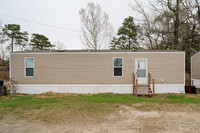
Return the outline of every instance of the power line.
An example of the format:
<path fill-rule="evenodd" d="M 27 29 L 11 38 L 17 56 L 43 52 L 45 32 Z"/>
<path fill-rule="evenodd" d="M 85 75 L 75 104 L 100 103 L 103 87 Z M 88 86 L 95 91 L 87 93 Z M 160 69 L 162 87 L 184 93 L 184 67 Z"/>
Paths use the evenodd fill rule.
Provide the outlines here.
<path fill-rule="evenodd" d="M 18 16 L 17 14 L 8 8 L 2 5 L 0 5 L 1 6 L 13 14 L 13 15 L 17 15 Z"/>
<path fill-rule="evenodd" d="M 20 8 L 18 7 L 14 4 L 8 0 L 6 0 L 8 3 L 16 8 L 20 11 L 22 12 L 27 16 L 33 20 L 33 17 L 32 17 L 27 13 Z M 53 35 L 49 32 L 47 32 L 42 29 L 35 24 L 31 24 L 34 26 L 35 26 L 42 31 L 43 31 L 48 35 L 55 39 Z"/>
<path fill-rule="evenodd" d="M 21 15 L 19 15 L 14 12 L 8 8 L 2 5 L 0 5 L 1 6 L 6 9 L 14 15 L 21 17 Z M 32 25 L 35 25 L 31 23 L 29 23 Z M 49 33 L 46 34 L 51 35 Z M 40 29 L 41 29 L 41 28 L 40 27 Z M 53 37 L 53 36 L 52 35 L 52 37 Z"/>
<path fill-rule="evenodd" d="M 32 18 L 29 14 L 25 12 L 20 8 L 18 7 L 14 4 L 8 0 L 6 0 L 7 2 L 19 10 L 25 14 L 27 15 L 25 16 L 27 16 L 32 19 Z"/>
<path fill-rule="evenodd" d="M 82 31 L 73 29 L 68 28 L 60 27 L 52 25 L 39 22 L 33 21 L 27 19 L 19 18 L 12 16 L 1 13 L 0 14 L 0 15 L 12 18 L 25 21 L 28 22 L 37 24 L 50 27 L 59 29 L 68 31 L 79 32 L 79 33 Z"/>

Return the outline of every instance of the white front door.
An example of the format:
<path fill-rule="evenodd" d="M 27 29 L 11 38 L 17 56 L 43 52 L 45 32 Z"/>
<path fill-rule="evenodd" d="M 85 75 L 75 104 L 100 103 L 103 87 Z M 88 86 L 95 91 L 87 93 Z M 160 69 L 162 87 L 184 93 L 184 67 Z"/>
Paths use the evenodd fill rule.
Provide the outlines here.
<path fill-rule="evenodd" d="M 148 67 L 147 59 L 143 58 L 137 58 L 139 59 L 135 59 L 135 69 L 136 77 L 138 80 L 138 84 L 147 84 L 148 80 L 147 81 L 148 73 L 147 75 L 148 71 L 147 73 L 148 70 L 147 67 L 148 69 L 147 65 Z"/>

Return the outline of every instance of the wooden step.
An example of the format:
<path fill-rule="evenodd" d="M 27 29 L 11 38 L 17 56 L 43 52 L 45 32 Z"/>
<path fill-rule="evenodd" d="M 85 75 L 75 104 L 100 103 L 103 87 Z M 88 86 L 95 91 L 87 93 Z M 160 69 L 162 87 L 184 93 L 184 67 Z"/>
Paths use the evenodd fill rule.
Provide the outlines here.
<path fill-rule="evenodd" d="M 137 90 L 141 90 L 139 89 L 144 90 L 151 90 L 151 87 L 144 88 L 142 87 L 138 87 Z"/>
<path fill-rule="evenodd" d="M 144 95 L 148 94 L 152 94 L 154 93 L 150 90 L 146 91 L 148 90 L 138 90 L 137 93 L 137 95 Z"/>
<path fill-rule="evenodd" d="M 147 93 L 151 92 L 152 94 L 152 90 L 147 90 L 149 91 L 145 90 L 139 90 L 136 92 L 140 93 L 138 92 L 149 92 Z"/>
<path fill-rule="evenodd" d="M 139 86 L 136 88 L 150 88 L 152 87 L 144 86 Z"/>
<path fill-rule="evenodd" d="M 147 95 L 152 96 L 154 94 L 150 93 L 140 93 L 136 95 Z"/>
<path fill-rule="evenodd" d="M 150 86 L 150 84 L 139 84 L 136 86 Z"/>
<path fill-rule="evenodd" d="M 137 91 L 153 91 L 150 89 L 137 89 Z"/>
<path fill-rule="evenodd" d="M 139 91 L 150 91 L 152 89 L 136 89 Z"/>

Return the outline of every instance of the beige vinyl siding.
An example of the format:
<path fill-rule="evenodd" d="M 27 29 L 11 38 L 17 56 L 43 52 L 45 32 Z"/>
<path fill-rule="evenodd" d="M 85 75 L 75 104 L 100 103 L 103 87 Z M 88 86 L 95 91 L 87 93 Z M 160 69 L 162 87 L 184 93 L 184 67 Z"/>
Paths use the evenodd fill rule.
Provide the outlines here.
<path fill-rule="evenodd" d="M 132 84 L 133 77 L 132 75 L 135 70 L 135 58 L 148 58 L 148 71 L 151 72 L 157 84 L 184 84 L 184 52 L 170 53 L 149 53 L 141 52 L 139 53 L 94 53 L 86 54 L 88 53 L 80 54 L 76 53 L 70 54 L 65 53 L 61 54 L 11 54 L 12 64 L 11 62 L 12 74 L 17 83 L 22 84 Z M 24 77 L 24 57 L 35 57 L 35 77 Z M 113 77 L 113 57 L 123 57 L 123 77 Z M 164 79 L 164 82 L 161 82 L 161 79 Z M 130 62 L 130 58 L 134 59 Z"/>
<path fill-rule="evenodd" d="M 200 79 L 200 52 L 198 53 L 192 57 L 192 61 L 191 68 L 192 77 L 190 78 L 195 79 Z"/>

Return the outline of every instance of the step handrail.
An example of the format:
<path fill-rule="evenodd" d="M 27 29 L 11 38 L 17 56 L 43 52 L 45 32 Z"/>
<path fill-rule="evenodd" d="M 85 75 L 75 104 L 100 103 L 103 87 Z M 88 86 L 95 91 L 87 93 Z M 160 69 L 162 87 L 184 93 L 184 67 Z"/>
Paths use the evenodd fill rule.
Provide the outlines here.
<path fill-rule="evenodd" d="M 153 78 L 153 96 L 155 96 L 155 82 Z"/>
<path fill-rule="evenodd" d="M 151 82 L 152 80 L 152 85 L 153 91 L 152 89 L 153 93 L 153 96 L 155 96 L 155 79 L 153 78 L 152 77 L 151 73 L 149 71 L 148 76 L 148 83 L 151 87 Z"/>
<path fill-rule="evenodd" d="M 136 84 L 135 91 L 137 97 L 137 91 L 138 79 L 136 79 Z"/>
<path fill-rule="evenodd" d="M 135 73 L 133 71 L 133 96 L 135 93 Z"/>
<path fill-rule="evenodd" d="M 149 71 L 148 76 L 148 84 L 151 85 L 151 73 Z"/>
<path fill-rule="evenodd" d="M 151 74 L 149 71 L 148 76 L 148 85 L 150 88 L 152 83 L 152 89 L 151 89 L 153 93 L 153 96 L 155 96 L 155 79 L 151 77 L 153 76 Z M 137 79 L 135 74 L 133 71 L 133 95 L 135 95 L 137 96 L 138 80 L 139 79 Z"/>

